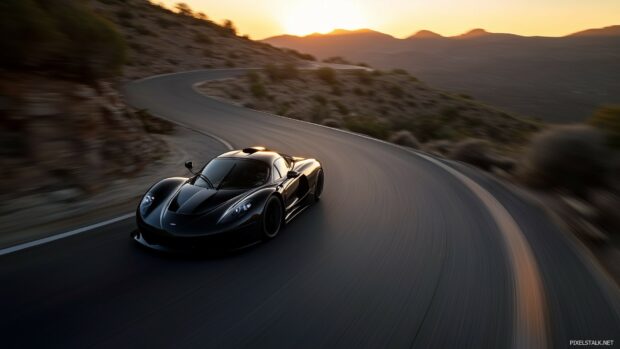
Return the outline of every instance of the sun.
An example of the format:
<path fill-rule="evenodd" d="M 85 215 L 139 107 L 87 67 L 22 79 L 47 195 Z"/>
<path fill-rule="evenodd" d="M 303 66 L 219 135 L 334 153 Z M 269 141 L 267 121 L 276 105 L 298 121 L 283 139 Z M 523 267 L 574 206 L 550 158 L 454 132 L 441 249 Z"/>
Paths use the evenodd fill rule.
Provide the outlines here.
<path fill-rule="evenodd" d="M 305 35 L 313 33 L 327 33 L 335 29 L 357 29 L 365 27 L 365 19 L 356 1 L 321 1 L 300 0 L 296 1 L 291 1 L 285 10 L 282 14 L 281 23 L 286 33 L 296 35 Z"/>

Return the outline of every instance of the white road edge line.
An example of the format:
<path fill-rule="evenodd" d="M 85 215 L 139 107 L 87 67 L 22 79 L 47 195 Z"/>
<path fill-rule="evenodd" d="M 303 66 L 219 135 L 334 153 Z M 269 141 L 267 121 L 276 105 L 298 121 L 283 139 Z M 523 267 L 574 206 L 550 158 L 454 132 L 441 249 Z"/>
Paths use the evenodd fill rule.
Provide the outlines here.
<path fill-rule="evenodd" d="M 510 262 L 513 278 L 515 295 L 514 304 L 515 315 L 513 327 L 512 348 L 544 348 L 548 347 L 546 328 L 546 305 L 542 280 L 538 270 L 536 260 L 523 232 L 505 207 L 490 193 L 472 179 L 455 169 L 429 156 L 422 154 L 415 154 L 440 167 L 454 176 L 473 192 L 485 206 L 495 221 L 504 239 Z"/>
<path fill-rule="evenodd" d="M 33 247 L 41 245 L 58 240 L 75 235 L 111 224 L 115 223 L 134 217 L 136 213 L 129 213 L 121 216 L 97 223 L 76 229 L 44 238 L 20 244 L 5 248 L 0 250 L 0 256 L 9 254 Z"/>

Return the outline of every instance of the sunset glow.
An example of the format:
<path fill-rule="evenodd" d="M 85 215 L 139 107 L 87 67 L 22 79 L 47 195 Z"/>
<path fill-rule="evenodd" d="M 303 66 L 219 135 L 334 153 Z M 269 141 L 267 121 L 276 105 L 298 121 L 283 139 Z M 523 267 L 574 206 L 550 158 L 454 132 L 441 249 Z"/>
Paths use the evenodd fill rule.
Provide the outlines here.
<path fill-rule="evenodd" d="M 320 2 L 310 0 L 294 1 L 283 11 L 281 16 L 278 20 L 286 33 L 296 35 L 305 35 L 313 33 L 326 33 L 336 29 L 357 29 L 365 26 L 367 22 L 356 1 Z"/>
<path fill-rule="evenodd" d="M 259 1 L 239 0 L 216 1 L 212 0 L 183 0 L 195 10 L 203 12 L 211 19 L 220 23 L 225 19 L 233 20 L 241 34 L 247 34 L 255 40 L 282 34 L 304 35 L 314 33 L 325 33 L 335 29 L 359 29 L 366 28 L 403 38 L 423 29 L 430 30 L 445 36 L 457 35 L 474 28 L 483 28 L 491 32 L 511 33 L 529 36 L 561 36 L 585 29 L 620 24 L 620 0 L 578 1 L 554 0 L 542 0 L 534 2 L 527 0 L 378 0 L 266 0 Z M 180 0 L 162 0 L 165 5 L 172 7 Z"/>

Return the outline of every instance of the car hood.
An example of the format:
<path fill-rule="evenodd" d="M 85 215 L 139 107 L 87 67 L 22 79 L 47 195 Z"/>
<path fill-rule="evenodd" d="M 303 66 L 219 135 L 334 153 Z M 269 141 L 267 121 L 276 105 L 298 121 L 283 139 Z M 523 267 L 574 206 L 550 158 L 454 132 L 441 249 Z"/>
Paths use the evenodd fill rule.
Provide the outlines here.
<path fill-rule="evenodd" d="M 187 215 L 204 214 L 218 207 L 228 201 L 236 197 L 241 196 L 249 191 L 246 189 L 235 190 L 227 189 L 221 189 L 219 190 L 197 186 L 186 182 L 174 195 L 168 205 L 168 211 Z"/>

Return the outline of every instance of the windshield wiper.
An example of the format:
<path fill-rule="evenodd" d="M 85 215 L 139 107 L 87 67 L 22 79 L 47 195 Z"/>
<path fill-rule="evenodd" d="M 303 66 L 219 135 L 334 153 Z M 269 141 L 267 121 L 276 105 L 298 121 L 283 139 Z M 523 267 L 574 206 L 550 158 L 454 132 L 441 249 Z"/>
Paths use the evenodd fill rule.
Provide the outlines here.
<path fill-rule="evenodd" d="M 237 164 L 235 163 L 226 174 L 222 179 L 216 189 L 217 190 L 219 190 L 225 181 L 236 166 Z"/>
<path fill-rule="evenodd" d="M 205 181 L 209 187 L 210 188 L 215 189 L 215 187 L 211 181 L 209 180 L 207 176 L 201 173 L 197 173 L 196 175 Z"/>

